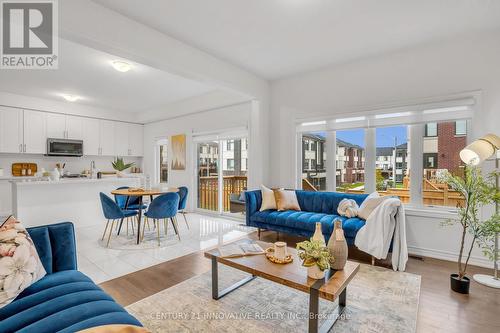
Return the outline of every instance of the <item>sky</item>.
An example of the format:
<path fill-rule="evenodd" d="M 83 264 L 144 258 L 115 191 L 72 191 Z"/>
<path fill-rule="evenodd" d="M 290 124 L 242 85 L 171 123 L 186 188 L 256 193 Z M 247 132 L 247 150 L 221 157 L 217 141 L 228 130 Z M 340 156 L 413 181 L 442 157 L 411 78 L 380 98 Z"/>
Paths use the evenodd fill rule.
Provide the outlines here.
<path fill-rule="evenodd" d="M 407 142 L 407 126 L 396 126 L 394 127 L 385 127 L 376 129 L 376 147 L 394 147 L 395 137 L 397 141 L 397 145 Z M 355 130 L 343 130 L 335 132 L 338 139 L 354 144 L 358 145 L 364 148 L 365 144 L 364 129 L 359 129 Z M 326 133 L 322 132 L 321 135 L 326 137 Z"/>

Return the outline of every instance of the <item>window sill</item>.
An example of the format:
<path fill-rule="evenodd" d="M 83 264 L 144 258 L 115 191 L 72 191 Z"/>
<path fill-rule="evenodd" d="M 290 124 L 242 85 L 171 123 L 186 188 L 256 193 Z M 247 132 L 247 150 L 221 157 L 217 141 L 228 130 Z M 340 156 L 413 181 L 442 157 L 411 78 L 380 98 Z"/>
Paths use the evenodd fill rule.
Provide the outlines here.
<path fill-rule="evenodd" d="M 405 211 L 406 215 L 411 216 L 426 217 L 446 219 L 451 218 L 457 218 L 458 211 L 456 208 L 450 207 L 426 206 L 418 206 L 406 204 L 405 207 Z"/>

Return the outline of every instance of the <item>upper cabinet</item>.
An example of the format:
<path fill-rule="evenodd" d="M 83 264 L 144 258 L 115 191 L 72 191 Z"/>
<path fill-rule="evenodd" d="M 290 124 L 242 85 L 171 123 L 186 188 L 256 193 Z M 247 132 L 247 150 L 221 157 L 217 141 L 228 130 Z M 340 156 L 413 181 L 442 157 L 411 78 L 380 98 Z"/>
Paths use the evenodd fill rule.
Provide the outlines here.
<path fill-rule="evenodd" d="M 116 121 L 104 120 L 68 115 L 6 107 L 0 107 L 0 153 L 22 153 L 45 154 L 47 138 L 83 140 L 84 155 L 97 156 L 143 156 L 143 126 L 139 124 L 133 124 Z"/>
<path fill-rule="evenodd" d="M 23 151 L 24 153 L 41 154 L 46 154 L 46 126 L 45 117 L 46 113 L 37 111 L 24 110 L 24 144 Z"/>
<path fill-rule="evenodd" d="M 21 153 L 23 150 L 23 111 L 15 108 L 4 107 L 0 107 L 0 152 L 9 153 Z"/>
<path fill-rule="evenodd" d="M 83 142 L 84 155 L 100 155 L 100 120 L 96 119 L 88 118 L 82 118 L 82 136 L 84 143 Z"/>
<path fill-rule="evenodd" d="M 47 135 L 48 138 L 59 138 L 72 139 L 83 140 L 83 120 L 86 118 L 75 116 L 59 114 L 46 113 L 46 117 Z"/>

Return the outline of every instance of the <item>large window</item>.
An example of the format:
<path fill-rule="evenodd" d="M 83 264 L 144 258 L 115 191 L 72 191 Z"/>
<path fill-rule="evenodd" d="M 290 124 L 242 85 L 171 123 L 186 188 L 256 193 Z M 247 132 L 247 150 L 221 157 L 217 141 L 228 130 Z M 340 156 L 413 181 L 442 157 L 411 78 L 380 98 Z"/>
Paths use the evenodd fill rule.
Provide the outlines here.
<path fill-rule="evenodd" d="M 403 202 L 410 202 L 409 161 L 408 126 L 393 126 L 391 127 L 381 127 L 376 129 L 376 190 L 382 195 L 399 196 Z"/>
<path fill-rule="evenodd" d="M 304 190 L 319 191 L 326 191 L 326 133 L 322 132 L 310 132 L 302 134 L 302 187 Z"/>
<path fill-rule="evenodd" d="M 337 191 L 353 193 L 364 193 L 364 183 L 365 179 L 364 175 L 365 151 L 365 129 L 359 129 L 357 130 L 345 130 L 336 132 L 336 181 Z"/>
<path fill-rule="evenodd" d="M 437 135 L 431 138 L 425 137 L 423 144 L 423 165 L 424 169 L 423 192 L 423 201 L 424 205 L 444 206 L 455 206 L 463 204 L 463 199 L 458 192 L 453 191 L 448 185 L 440 182 L 438 176 L 440 172 L 448 171 L 455 175 L 463 175 L 464 169 L 464 165 L 460 158 L 459 153 L 466 145 L 467 125 L 466 121 L 453 121 L 451 122 L 441 122 L 436 124 L 437 128 Z"/>

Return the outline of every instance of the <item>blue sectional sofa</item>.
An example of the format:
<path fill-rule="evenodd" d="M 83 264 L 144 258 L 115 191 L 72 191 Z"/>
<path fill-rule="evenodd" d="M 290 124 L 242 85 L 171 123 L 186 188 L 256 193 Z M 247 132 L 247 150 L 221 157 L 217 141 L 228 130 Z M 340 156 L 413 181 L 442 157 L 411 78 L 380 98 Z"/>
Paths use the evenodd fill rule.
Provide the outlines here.
<path fill-rule="evenodd" d="M 315 230 L 315 222 L 322 222 L 322 231 L 327 242 L 333 230 L 333 221 L 337 218 L 341 218 L 344 231 L 347 242 L 350 246 L 354 244 L 355 237 L 359 229 L 364 226 L 365 220 L 358 218 L 348 218 L 338 215 L 337 208 L 341 200 L 345 198 L 354 199 L 360 206 L 369 194 L 349 194 L 337 192 L 314 192 L 299 190 L 295 190 L 301 211 L 281 211 L 271 210 L 259 211 L 262 201 L 262 195 L 260 190 L 246 191 L 246 224 L 249 226 L 306 237 L 311 237 Z"/>
<path fill-rule="evenodd" d="M 47 275 L 26 289 L 11 303 L 0 309 L 0 332 L 34 332 L 38 333 L 67 332 L 74 332 L 96 326 L 111 324 L 127 324 L 141 326 L 141 323 L 128 313 L 88 277 L 77 270 L 76 247 L 73 223 L 68 222 L 39 227 L 29 228 L 28 231 L 34 242 L 38 253 L 46 271 Z"/>

